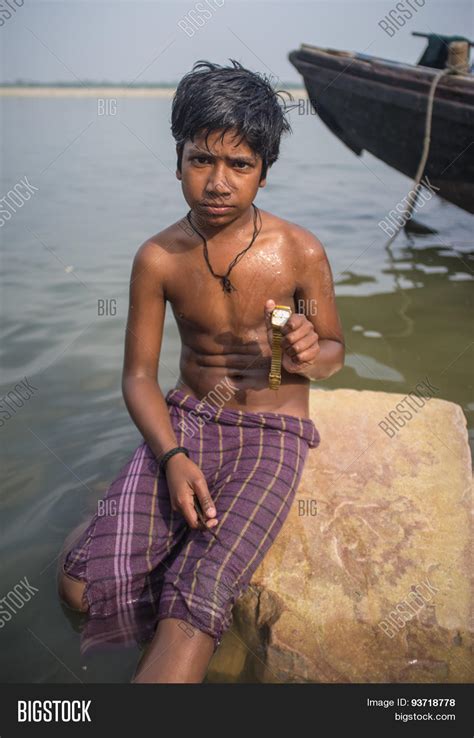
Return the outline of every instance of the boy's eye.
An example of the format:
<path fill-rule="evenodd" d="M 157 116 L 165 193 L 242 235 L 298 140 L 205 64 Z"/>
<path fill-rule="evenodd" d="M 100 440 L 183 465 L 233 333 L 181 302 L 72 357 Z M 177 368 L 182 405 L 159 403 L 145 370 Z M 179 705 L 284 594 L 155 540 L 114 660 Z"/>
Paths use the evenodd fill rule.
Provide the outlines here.
<path fill-rule="evenodd" d="M 202 165 L 210 162 L 210 158 L 205 155 L 196 155 L 191 157 L 191 161 L 195 162 Z M 244 169 L 250 166 L 249 163 L 243 160 L 236 160 L 233 162 L 233 166 L 239 169 Z"/>

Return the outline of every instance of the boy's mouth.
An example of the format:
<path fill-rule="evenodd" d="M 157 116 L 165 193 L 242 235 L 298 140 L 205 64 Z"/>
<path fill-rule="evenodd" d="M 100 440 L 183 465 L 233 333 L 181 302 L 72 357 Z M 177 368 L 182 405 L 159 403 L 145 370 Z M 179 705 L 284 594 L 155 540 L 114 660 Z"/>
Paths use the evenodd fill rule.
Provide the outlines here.
<path fill-rule="evenodd" d="M 206 213 L 218 215 L 226 213 L 233 209 L 233 206 L 229 205 L 218 204 L 212 203 L 201 203 L 201 207 Z"/>

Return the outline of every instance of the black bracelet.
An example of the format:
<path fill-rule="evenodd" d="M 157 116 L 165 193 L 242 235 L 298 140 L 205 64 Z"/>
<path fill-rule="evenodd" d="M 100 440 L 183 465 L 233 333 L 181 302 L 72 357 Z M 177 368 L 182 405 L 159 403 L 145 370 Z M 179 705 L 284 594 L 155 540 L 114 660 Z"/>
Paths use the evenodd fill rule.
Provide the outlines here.
<path fill-rule="evenodd" d="M 178 453 L 184 453 L 189 459 L 189 452 L 187 448 L 183 446 L 179 446 L 170 450 L 164 454 L 161 458 L 159 462 L 159 466 L 162 471 L 164 471 L 167 461 L 174 455 Z"/>

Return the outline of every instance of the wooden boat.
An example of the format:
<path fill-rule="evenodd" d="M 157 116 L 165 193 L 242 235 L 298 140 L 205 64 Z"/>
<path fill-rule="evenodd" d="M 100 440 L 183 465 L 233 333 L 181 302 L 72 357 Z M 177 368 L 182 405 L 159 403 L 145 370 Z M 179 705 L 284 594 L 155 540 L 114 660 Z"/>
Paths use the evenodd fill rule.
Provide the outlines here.
<path fill-rule="evenodd" d="M 303 77 L 309 97 L 316 112 L 333 133 L 358 156 L 365 150 L 411 178 L 415 176 L 423 150 L 428 94 L 433 78 L 442 67 L 447 43 L 440 44 L 441 37 L 437 36 L 438 42 L 430 35 L 416 33 L 431 39 L 417 65 L 410 65 L 363 54 L 302 44 L 299 50 L 290 51 L 289 59 Z M 423 174 L 441 197 L 474 214 L 474 74 L 466 73 L 443 76 L 436 87 L 433 109 L 430 152 Z"/>

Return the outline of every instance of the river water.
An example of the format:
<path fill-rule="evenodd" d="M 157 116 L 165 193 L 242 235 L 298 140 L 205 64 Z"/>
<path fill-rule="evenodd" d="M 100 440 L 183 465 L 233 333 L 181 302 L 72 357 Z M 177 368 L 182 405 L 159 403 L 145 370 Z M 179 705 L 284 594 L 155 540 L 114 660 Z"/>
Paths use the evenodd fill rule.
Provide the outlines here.
<path fill-rule="evenodd" d="M 1 586 L 2 597 L 24 578 L 39 591 L 0 631 L 2 646 L 2 682 L 127 682 L 130 678 L 139 653 L 137 649 L 85 662 L 78 653 L 80 617 L 65 612 L 55 593 L 56 558 L 66 535 L 89 513 L 141 439 L 123 403 L 120 388 L 130 269 L 135 251 L 144 239 L 185 214 L 187 208 L 174 175 L 174 147 L 169 129 L 170 99 L 122 98 L 100 110 L 94 98 L 12 97 L 2 99 L 2 196 L 26 176 L 32 197 L 1 227 L 2 257 L 1 397 L 26 378 L 34 389 L 29 400 L 9 418 L 2 414 L 3 479 L 0 509 L 3 524 Z M 270 171 L 267 187 L 258 194 L 256 204 L 313 231 L 325 245 L 332 268 L 347 345 L 346 368 L 321 385 L 329 389 L 341 387 L 406 394 L 427 377 L 438 388 L 436 396 L 461 405 L 472 437 L 473 417 L 472 309 L 474 252 L 472 216 L 434 197 L 418 212 L 418 219 L 438 231 L 435 235 L 409 237 L 401 233 L 389 250 L 379 222 L 410 190 L 410 181 L 367 154 L 359 159 L 343 146 L 303 104 L 291 113 L 293 133 L 282 145 L 281 158 Z M 168 307 L 159 379 L 165 393 L 178 378 L 179 336 Z"/>

